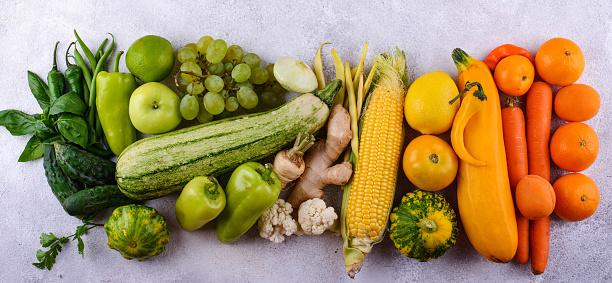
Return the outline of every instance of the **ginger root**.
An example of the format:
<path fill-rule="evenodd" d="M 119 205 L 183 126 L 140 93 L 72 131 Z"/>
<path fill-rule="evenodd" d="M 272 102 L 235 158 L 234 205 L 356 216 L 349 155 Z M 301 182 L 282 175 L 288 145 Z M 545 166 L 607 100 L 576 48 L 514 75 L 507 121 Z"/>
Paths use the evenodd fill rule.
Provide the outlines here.
<path fill-rule="evenodd" d="M 341 185 L 346 184 L 352 175 L 352 166 L 350 162 L 346 161 L 332 166 L 344 150 L 351 140 L 352 134 L 350 127 L 350 116 L 347 110 L 340 105 L 335 105 L 332 110 L 328 121 L 327 130 L 327 139 L 318 140 L 303 158 L 306 164 L 304 172 L 298 180 L 288 200 L 295 210 L 299 207 L 301 203 L 309 199 L 318 198 L 324 199 L 323 189 L 327 184 Z"/>

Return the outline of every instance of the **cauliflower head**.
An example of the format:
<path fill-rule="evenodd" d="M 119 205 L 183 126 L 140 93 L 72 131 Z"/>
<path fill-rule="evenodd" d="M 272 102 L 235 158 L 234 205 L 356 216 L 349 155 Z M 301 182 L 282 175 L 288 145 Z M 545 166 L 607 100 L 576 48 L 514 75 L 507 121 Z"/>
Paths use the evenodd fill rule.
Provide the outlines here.
<path fill-rule="evenodd" d="M 298 221 L 305 234 L 314 235 L 320 235 L 327 229 L 334 224 L 334 222 L 338 219 L 338 215 L 335 212 L 333 207 L 327 207 L 324 201 L 319 198 L 315 198 L 306 201 L 301 204 L 298 211 Z"/>
<path fill-rule="evenodd" d="M 293 211 L 292 205 L 286 202 L 282 199 L 278 199 L 273 206 L 266 210 L 261 216 L 258 221 L 258 227 L 261 237 L 269 240 L 275 243 L 281 243 L 285 240 L 285 236 L 289 236 L 293 234 L 297 231 L 297 224 L 291 215 Z"/>

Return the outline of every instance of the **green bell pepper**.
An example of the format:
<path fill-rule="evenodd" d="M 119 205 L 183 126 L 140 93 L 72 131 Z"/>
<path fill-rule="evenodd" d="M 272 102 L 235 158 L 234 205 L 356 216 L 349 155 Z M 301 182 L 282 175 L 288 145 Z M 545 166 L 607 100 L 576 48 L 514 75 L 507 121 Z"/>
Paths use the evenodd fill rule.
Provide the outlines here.
<path fill-rule="evenodd" d="M 200 228 L 218 216 L 224 210 L 226 203 L 226 197 L 224 191 L 215 178 L 211 177 L 204 177 L 200 176 L 191 180 L 183 189 L 175 204 L 175 212 L 177 220 L 180 225 L 184 230 L 189 231 L 195 230 Z"/>
<path fill-rule="evenodd" d="M 234 170 L 227 184 L 226 189 L 227 203 L 226 207 L 217 219 L 217 228 L 216 228 L 218 239 L 223 243 L 228 244 L 236 240 L 254 225 L 263 212 L 273 205 L 276 201 L 282 189 L 281 182 L 277 176 L 272 170 L 272 164 L 263 165 L 256 162 L 248 162 L 241 165 Z"/>
<path fill-rule="evenodd" d="M 107 143 L 115 155 L 119 156 L 122 151 L 129 145 L 138 139 L 138 133 L 132 124 L 128 112 L 129 102 L 132 92 L 136 89 L 137 85 L 133 75 L 129 73 L 119 73 L 118 70 L 119 59 L 123 52 L 119 52 L 116 56 L 114 64 L 114 72 L 110 73 L 103 71 L 99 72 L 95 79 L 96 81 L 96 108 L 101 125 L 104 132 Z"/>

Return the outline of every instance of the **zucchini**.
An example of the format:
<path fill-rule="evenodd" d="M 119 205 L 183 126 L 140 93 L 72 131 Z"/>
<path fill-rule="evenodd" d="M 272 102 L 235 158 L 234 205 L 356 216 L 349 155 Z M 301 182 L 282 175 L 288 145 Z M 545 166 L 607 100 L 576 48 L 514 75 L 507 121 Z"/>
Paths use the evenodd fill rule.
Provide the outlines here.
<path fill-rule="evenodd" d="M 89 214 L 90 213 L 94 213 L 105 208 L 123 206 L 124 205 L 137 203 L 138 202 L 127 197 L 120 191 L 116 185 L 107 185 L 105 186 L 101 186 L 85 189 L 73 194 L 65 199 L 62 205 L 65 211 L 72 216 Z"/>
<path fill-rule="evenodd" d="M 51 145 L 45 145 L 43 165 L 48 183 L 53 193 L 60 203 L 64 202 L 66 198 L 83 189 L 82 184 L 77 181 L 73 180 L 66 175 L 60 167 L 56 159 L 56 155 L 54 147 Z"/>
<path fill-rule="evenodd" d="M 326 123 L 334 97 L 343 83 L 337 79 L 315 94 L 303 94 L 275 109 L 265 112 L 235 117 L 203 124 L 140 140 L 127 147 L 119 156 L 116 165 L 116 177 L 118 186 L 125 195 L 134 199 L 141 200 L 158 198 L 181 190 L 189 181 L 198 176 L 208 176 L 215 177 L 227 172 L 243 163 L 260 159 L 275 153 L 293 142 L 299 133 L 315 133 Z"/>
<path fill-rule="evenodd" d="M 58 163 L 65 173 L 71 178 L 82 182 L 91 187 L 116 184 L 115 177 L 115 163 L 72 145 L 67 143 L 54 142 L 54 146 Z"/>

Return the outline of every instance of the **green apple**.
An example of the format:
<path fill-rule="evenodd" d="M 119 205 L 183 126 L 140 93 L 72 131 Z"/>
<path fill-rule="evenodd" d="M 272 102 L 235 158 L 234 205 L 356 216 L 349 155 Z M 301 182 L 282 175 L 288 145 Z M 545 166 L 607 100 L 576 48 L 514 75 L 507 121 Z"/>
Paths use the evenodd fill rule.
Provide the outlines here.
<path fill-rule="evenodd" d="M 180 98 L 176 93 L 166 86 L 157 82 L 149 82 L 139 87 L 133 92 L 129 102 L 129 116 L 132 123 L 137 130 L 146 134 L 158 134 L 167 132 L 172 130 L 178 126 L 182 119 L 180 111 Z"/>
<path fill-rule="evenodd" d="M 218 216 L 224 210 L 226 203 L 226 197 L 224 191 L 215 178 L 211 177 L 204 177 L 200 176 L 191 180 L 183 189 L 175 204 L 175 212 L 177 220 L 181 227 L 185 230 L 190 231 L 198 229 Z"/>

